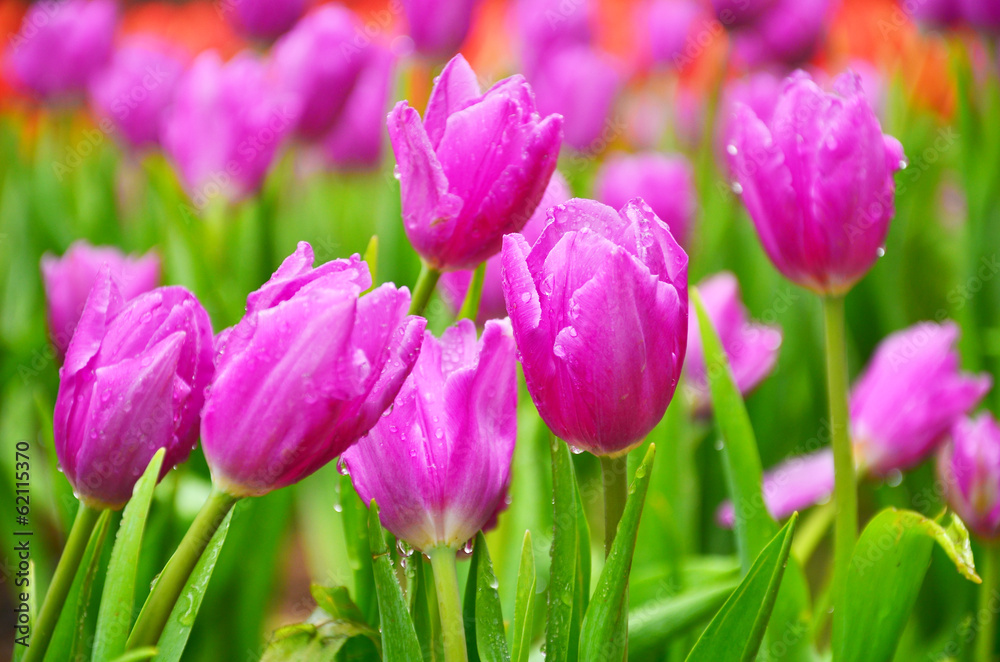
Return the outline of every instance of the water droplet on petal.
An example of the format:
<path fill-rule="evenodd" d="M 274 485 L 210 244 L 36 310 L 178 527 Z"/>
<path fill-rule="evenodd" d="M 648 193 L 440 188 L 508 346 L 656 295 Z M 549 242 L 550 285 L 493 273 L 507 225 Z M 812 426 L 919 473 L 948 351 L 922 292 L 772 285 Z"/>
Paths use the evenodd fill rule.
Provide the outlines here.
<path fill-rule="evenodd" d="M 738 151 L 737 146 L 733 144 L 729 144 L 726 149 L 727 153 L 734 156 L 737 155 Z"/>
<path fill-rule="evenodd" d="M 733 182 L 731 186 L 732 191 L 736 194 L 738 195 L 742 194 L 743 190 L 743 189 L 742 185 L 738 182 Z"/>

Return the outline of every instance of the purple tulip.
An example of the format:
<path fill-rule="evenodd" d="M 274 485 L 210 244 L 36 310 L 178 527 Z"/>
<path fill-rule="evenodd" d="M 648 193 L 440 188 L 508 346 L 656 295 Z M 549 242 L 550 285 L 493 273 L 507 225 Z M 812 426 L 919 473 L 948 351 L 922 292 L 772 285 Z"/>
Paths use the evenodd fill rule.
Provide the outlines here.
<path fill-rule="evenodd" d="M 307 0 L 221 0 L 222 11 L 230 24 L 239 31 L 249 36 L 268 40 L 275 39 L 293 27 L 305 11 Z"/>
<path fill-rule="evenodd" d="M 489 319 L 498 319 L 508 316 L 502 288 L 501 277 L 502 265 L 501 256 L 498 254 L 488 258 L 484 279 L 477 321 L 482 324 Z M 521 232 L 527 242 L 532 243 L 538 238 L 547 223 L 547 211 L 554 206 L 565 202 L 572 197 L 568 184 L 559 171 L 555 171 L 539 205 Z M 465 299 L 472 277 L 473 271 L 457 271 L 443 274 L 438 282 L 438 291 L 444 300 L 453 310 L 458 311 Z"/>
<path fill-rule="evenodd" d="M 380 165 L 382 158 L 384 123 L 391 87 L 395 58 L 389 50 L 378 46 L 373 46 L 366 50 L 365 63 L 341 113 L 338 121 L 323 139 L 322 144 L 323 153 L 328 163 L 339 169 L 375 169 Z"/>
<path fill-rule="evenodd" d="M 444 61 L 455 55 L 464 41 L 470 28 L 472 12 L 480 0 L 400 0 L 409 25 L 409 33 L 418 52 L 423 55 Z"/>
<path fill-rule="evenodd" d="M 540 120 L 530 87 L 519 74 L 499 82 L 483 95 L 469 63 L 459 54 L 448 63 L 433 87 L 423 123 L 418 113 L 404 101 L 398 103 L 388 117 L 389 134 L 398 165 L 405 232 L 413 246 L 431 267 L 441 270 L 471 269 L 500 250 L 502 235 L 520 230 L 534 213 L 555 168 L 562 136 L 562 118 L 555 114 Z"/>
<path fill-rule="evenodd" d="M 708 26 L 708 17 L 702 5 L 694 0 L 651 0 L 645 12 L 639 13 L 641 23 L 638 27 L 648 33 L 650 42 L 650 55 L 654 63 L 666 64 L 679 68 L 683 60 L 684 50 L 688 47 L 694 26 L 702 19 L 701 24 Z"/>
<path fill-rule="evenodd" d="M 300 113 L 295 125 L 298 133 L 309 140 L 319 138 L 334 126 L 357 80 L 365 59 L 352 42 L 355 36 L 356 23 L 354 14 L 346 8 L 334 5 L 325 5 L 309 13 L 289 32 L 280 38 L 272 47 L 270 64 L 271 74 L 278 82 L 284 92 L 298 99 Z"/>
<path fill-rule="evenodd" d="M 711 3 L 718 19 L 722 25 L 728 29 L 739 28 L 753 23 L 773 8 L 781 0 L 712 0 Z"/>
<path fill-rule="evenodd" d="M 922 0 L 918 2 L 906 3 L 904 7 L 916 22 L 934 27 L 954 27 L 962 20 L 963 10 L 960 0 Z M 973 0 L 977 4 L 984 0 Z"/>
<path fill-rule="evenodd" d="M 975 534 L 986 540 L 994 540 L 1000 537 L 1000 428 L 991 414 L 985 412 L 973 419 L 967 418 L 957 422 L 952 431 L 949 440 L 941 450 L 938 459 L 938 472 L 946 493 L 948 503 Z"/>
<path fill-rule="evenodd" d="M 958 355 L 954 347 L 958 337 L 958 328 L 952 321 L 941 324 L 924 322 L 893 334 L 880 343 L 869 365 L 855 383 L 850 397 L 850 423 L 853 452 L 859 472 L 883 476 L 915 466 L 937 450 L 955 424 L 974 408 L 991 387 L 991 378 L 985 374 L 977 376 L 960 372 Z M 791 459 L 765 476 L 765 487 L 769 484 L 768 475 L 793 475 L 794 479 L 770 482 L 772 488 L 765 495 L 770 513 L 779 518 L 829 496 L 832 491 L 834 470 L 832 456 L 828 449 L 814 455 L 814 460 L 800 466 L 801 458 Z M 825 460 L 820 460 L 821 453 L 826 453 Z"/>
<path fill-rule="evenodd" d="M 377 501 L 383 526 L 418 550 L 426 552 L 439 547 L 461 548 L 480 530 L 495 522 L 496 515 L 505 508 L 517 428 L 517 389 L 515 349 L 509 321 L 490 320 L 478 342 L 473 322 L 462 319 L 439 339 L 426 331 L 418 360 L 396 398 L 392 409 L 379 419 L 368 435 L 344 453 L 343 462 L 358 493 L 365 502 Z"/>
<path fill-rule="evenodd" d="M 772 371 L 777 361 L 778 351 L 782 341 L 782 334 L 779 327 L 750 322 L 746 308 L 741 303 L 738 280 L 730 272 L 723 272 L 708 278 L 697 286 L 711 322 L 719 336 L 734 379 L 741 393 L 747 394 Z M 707 413 L 710 403 L 705 361 L 697 317 L 693 315 L 689 317 L 688 332 L 688 342 L 684 368 L 687 378 L 686 385 L 691 394 L 696 411 Z"/>
<path fill-rule="evenodd" d="M 834 86 L 839 94 L 826 94 L 803 72 L 796 72 L 787 82 L 768 127 L 745 105 L 737 105 L 730 143 L 726 147 L 730 170 L 735 176 L 734 190 L 740 192 L 765 249 L 777 269 L 795 283 L 823 294 L 844 294 L 873 266 L 881 251 L 894 210 L 894 172 L 904 166 L 902 147 L 896 139 L 882 133 L 877 117 L 861 91 L 858 77 L 851 73 L 839 76 Z"/>
<path fill-rule="evenodd" d="M 216 372 L 203 413 L 202 432 L 203 448 L 216 485 L 236 497 L 261 495 L 296 482 L 328 463 L 370 430 L 392 401 L 415 362 L 425 324 L 423 318 L 406 316 L 410 301 L 409 292 L 387 283 L 360 297 L 372 284 L 367 265 L 356 255 L 348 260 L 335 260 L 314 268 L 311 245 L 302 241 L 266 284 L 247 298 L 246 316 L 235 326 L 222 332 L 216 340 Z"/>
<path fill-rule="evenodd" d="M 198 422 L 206 388 L 212 376 L 212 328 L 207 314 L 193 295 L 182 287 L 159 287 L 127 302 L 107 265 L 99 273 L 60 370 L 60 384 L 54 412 L 54 440 L 60 465 L 80 500 L 94 507 L 120 508 L 130 499 L 134 485 L 157 450 L 166 449 L 161 477 L 188 457 L 198 439 Z"/>
<path fill-rule="evenodd" d="M 47 304 L 47 319 L 51 338 L 59 355 L 64 355 L 83 312 L 88 297 L 103 266 L 108 266 L 123 298 L 127 301 L 156 287 L 160 280 L 161 264 L 158 256 L 154 251 L 141 256 L 127 255 L 112 247 L 95 247 L 80 239 L 71 245 L 61 258 L 47 253 L 41 258 L 41 269 Z"/>
<path fill-rule="evenodd" d="M 20 31 L 9 39 L 8 61 L 14 80 L 42 99 L 57 100 L 82 94 L 93 76 L 106 64 L 111 56 L 113 37 L 117 21 L 116 4 L 111 0 L 65 0 L 61 2 L 40 2 L 31 5 L 24 17 Z"/>
<path fill-rule="evenodd" d="M 593 8 L 590 0 L 574 0 L 570 3 L 563 0 L 517 0 L 512 17 L 513 31 L 517 34 L 525 71 L 530 73 L 534 71 L 538 64 L 547 54 L 569 46 L 591 44 L 594 37 L 592 26 Z"/>
<path fill-rule="evenodd" d="M 994 33 L 1000 32 L 1000 3 L 995 0 L 959 0 L 963 17 L 973 28 L 987 32 Z"/>
<path fill-rule="evenodd" d="M 833 455 L 831 448 L 824 448 L 811 454 L 794 457 L 763 474 L 762 492 L 768 512 L 776 519 L 783 519 L 796 512 L 828 499 L 833 492 L 835 479 Z M 728 501 L 721 505 L 716 514 L 716 520 L 722 526 L 730 528 L 734 525 L 735 513 L 733 503 Z"/>
<path fill-rule="evenodd" d="M 647 152 L 633 155 L 617 154 L 609 158 L 603 165 L 596 176 L 595 197 L 611 207 L 620 208 L 633 198 L 642 197 L 660 219 L 667 223 L 673 236 L 683 245 L 687 245 L 691 227 L 697 207 L 697 200 L 692 169 L 687 160 L 681 155 L 669 155 L 657 152 Z"/>
<path fill-rule="evenodd" d="M 608 124 L 614 102 L 622 86 L 622 78 L 615 65 L 608 56 L 589 46 L 571 46 L 552 50 L 542 59 L 530 76 L 537 96 L 539 111 L 544 114 L 561 114 L 565 119 L 565 139 L 567 144 L 580 151 L 591 150 L 596 142 L 610 139 L 608 133 L 617 130 Z"/>
<path fill-rule="evenodd" d="M 159 139 L 163 114 L 172 101 L 176 84 L 185 68 L 184 56 L 169 44 L 152 37 L 135 37 L 128 40 L 116 50 L 110 64 L 93 78 L 89 87 L 90 101 L 96 115 L 111 121 L 132 147 L 139 148 L 156 144 Z"/>
<path fill-rule="evenodd" d="M 575 199 L 549 210 L 549 223 L 532 247 L 519 233 L 505 237 L 502 257 L 504 293 L 529 391 L 544 421 L 554 433 L 575 447 L 600 455 L 618 455 L 634 448 L 661 419 L 673 395 L 685 353 L 688 326 L 687 257 L 666 226 L 640 198 L 629 202 L 620 212 L 595 201 Z"/>
<path fill-rule="evenodd" d="M 890 471 L 910 468 L 934 452 L 955 422 L 972 409 L 990 389 L 992 381 L 988 375 L 974 375 L 960 371 L 960 359 L 955 347 L 959 334 L 958 326 L 949 321 L 943 324 L 925 322 L 890 335 L 879 346 L 865 371 L 854 384 L 850 401 L 851 434 L 858 465 L 882 476 Z"/>
<path fill-rule="evenodd" d="M 778 64 L 788 67 L 799 66 L 809 60 L 821 44 L 824 29 L 829 21 L 830 0 L 775 0 L 770 8 L 766 11 L 751 25 L 734 32 L 734 50 L 750 66 L 756 67 L 768 64 Z"/>
<path fill-rule="evenodd" d="M 200 54 L 178 84 L 173 104 L 164 117 L 161 139 L 164 149 L 179 170 L 189 194 L 200 209 L 207 205 L 209 200 L 220 195 L 230 199 L 238 199 L 257 192 L 276 155 L 280 144 L 291 129 L 298 114 L 298 103 L 278 94 L 262 63 L 250 53 L 241 54 L 225 64 L 214 51 Z"/>

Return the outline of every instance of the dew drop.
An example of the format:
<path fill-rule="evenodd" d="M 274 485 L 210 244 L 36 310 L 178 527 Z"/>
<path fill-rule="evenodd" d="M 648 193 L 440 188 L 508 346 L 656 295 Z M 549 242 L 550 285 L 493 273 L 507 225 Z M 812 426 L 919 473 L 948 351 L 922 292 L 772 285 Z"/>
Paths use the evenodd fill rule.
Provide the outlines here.
<path fill-rule="evenodd" d="M 883 257 L 885 254 L 885 248 L 883 247 L 879 247 L 876 251 L 878 257 Z"/>
<path fill-rule="evenodd" d="M 338 459 L 336 465 L 336 469 L 340 475 L 345 476 L 349 476 L 349 469 L 346 463 L 342 457 Z"/>
<path fill-rule="evenodd" d="M 743 190 L 742 185 L 738 182 L 733 182 L 731 186 L 731 190 L 738 195 L 742 194 Z"/>
<path fill-rule="evenodd" d="M 738 151 L 737 146 L 733 144 L 729 144 L 726 149 L 727 153 L 734 156 L 737 155 Z"/>
<path fill-rule="evenodd" d="M 530 292 L 526 292 L 522 293 L 521 298 L 522 302 L 527 303 L 531 300 L 531 296 Z"/>
<path fill-rule="evenodd" d="M 886 475 L 885 480 L 886 484 L 890 487 L 897 487 L 901 484 L 903 479 L 903 475 L 901 471 L 897 469 L 892 470 Z"/>
<path fill-rule="evenodd" d="M 714 445 L 715 450 L 719 451 L 723 450 L 724 446 L 724 442 L 721 438 L 717 440 L 716 441 Z"/>

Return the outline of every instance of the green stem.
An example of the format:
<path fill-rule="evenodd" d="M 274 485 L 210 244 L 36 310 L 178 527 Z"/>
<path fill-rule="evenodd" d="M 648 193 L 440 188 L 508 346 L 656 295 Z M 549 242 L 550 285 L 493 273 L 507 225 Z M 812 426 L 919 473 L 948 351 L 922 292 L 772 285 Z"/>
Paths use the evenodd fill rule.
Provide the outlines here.
<path fill-rule="evenodd" d="M 413 289 L 410 309 L 408 314 L 415 315 L 422 315 L 433 293 L 441 273 L 439 270 L 429 267 L 426 263 L 422 262 L 421 269 L 416 283 Z"/>
<path fill-rule="evenodd" d="M 628 485 L 627 474 L 627 453 L 617 457 L 600 457 L 605 501 L 605 556 L 609 555 L 626 502 Z"/>
<path fill-rule="evenodd" d="M 447 547 L 438 547 L 429 552 L 438 602 L 443 638 L 445 662 L 468 662 L 460 593 L 458 585 L 455 550 Z"/>
<path fill-rule="evenodd" d="M 102 511 L 81 503 L 78 510 L 68 538 L 33 628 L 33 635 L 22 662 L 35 662 L 43 660 L 60 615 L 92 533 Z"/>
<path fill-rule="evenodd" d="M 474 271 L 464 301 L 458 314 L 457 319 L 469 319 L 475 321 L 479 311 L 480 304 L 486 269 L 486 263 L 484 260 Z"/>
<path fill-rule="evenodd" d="M 976 662 L 992 662 L 994 658 L 997 624 L 994 601 L 997 592 L 1000 579 L 1000 544 L 989 543 L 984 547 L 983 572 L 983 582 L 979 589 L 978 609 L 976 618 L 980 625 L 976 643 Z"/>
<path fill-rule="evenodd" d="M 155 646 L 180 595 L 196 564 L 215 533 L 238 499 L 215 488 L 199 512 L 178 547 L 162 571 L 145 603 L 127 642 L 126 651 L 146 646 Z"/>
<path fill-rule="evenodd" d="M 836 606 L 847 577 L 857 536 L 857 493 L 855 469 L 848 425 L 847 378 L 844 301 L 843 296 L 828 296 L 823 301 L 825 328 L 829 411 L 835 470 L 835 543 L 834 547 L 833 602 Z"/>

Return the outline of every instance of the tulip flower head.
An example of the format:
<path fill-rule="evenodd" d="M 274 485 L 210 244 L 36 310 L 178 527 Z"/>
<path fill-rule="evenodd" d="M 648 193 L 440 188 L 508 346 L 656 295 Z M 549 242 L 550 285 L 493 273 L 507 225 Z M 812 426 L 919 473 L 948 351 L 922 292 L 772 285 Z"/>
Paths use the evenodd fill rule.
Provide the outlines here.
<path fill-rule="evenodd" d="M 405 13 L 409 29 L 409 34 L 418 53 L 442 61 L 456 54 L 468 34 L 474 9 L 479 4 L 479 0 L 402 0 L 402 7 Z"/>
<path fill-rule="evenodd" d="M 222 0 L 219 5 L 230 24 L 245 35 L 268 40 L 276 38 L 292 28 L 306 10 L 306 0 Z"/>
<path fill-rule="evenodd" d="M 96 114 L 111 121 L 133 149 L 158 144 L 163 114 L 172 101 L 176 84 L 182 74 L 185 64 L 183 55 L 168 44 L 153 38 L 134 37 L 122 44 L 115 52 L 109 65 L 94 77 L 89 88 L 90 102 Z"/>
<path fill-rule="evenodd" d="M 562 139 L 562 118 L 556 114 L 541 119 L 536 111 L 532 90 L 519 74 L 499 82 L 483 95 L 469 63 L 459 54 L 447 64 L 433 87 L 424 120 L 405 100 L 398 103 L 388 117 L 388 131 L 397 162 L 397 174 L 400 181 L 404 229 L 415 249 L 432 268 L 445 271 L 471 269 L 500 250 L 502 235 L 522 229 L 536 209 L 555 168 Z"/>
<path fill-rule="evenodd" d="M 31 4 L 24 17 L 21 30 L 9 38 L 8 62 L 14 81 L 45 101 L 59 101 L 81 95 L 94 75 L 107 63 L 111 55 L 114 32 L 117 22 L 117 10 L 113 0 L 64 0 L 60 2 L 41 2 Z"/>
<path fill-rule="evenodd" d="M 768 256 L 782 274 L 799 285 L 825 295 L 844 295 L 872 266 L 880 254 L 894 210 L 894 172 L 905 166 L 901 144 L 883 133 L 872 107 L 862 92 L 858 77 L 851 72 L 837 77 L 834 94 L 825 93 L 802 71 L 789 77 L 768 127 L 747 106 L 737 105 L 732 125 L 731 142 L 725 147 L 735 181 L 733 190 L 740 193 Z"/>
<path fill-rule="evenodd" d="M 685 157 L 655 152 L 649 152 L 635 155 L 617 154 L 609 158 L 601 167 L 595 183 L 595 195 L 600 201 L 614 208 L 620 208 L 633 198 L 640 197 L 648 204 L 662 221 L 666 222 L 672 234 L 682 245 L 686 245 L 697 208 L 697 200 L 692 169 Z"/>
<path fill-rule="evenodd" d="M 993 380 L 987 375 L 974 375 L 960 371 L 960 357 L 955 347 L 959 333 L 957 325 L 950 321 L 943 324 L 924 322 L 891 335 L 880 344 L 868 366 L 853 387 L 850 400 L 851 433 L 858 464 L 879 475 L 912 467 L 934 452 L 955 423 L 975 406 L 990 389 Z"/>
<path fill-rule="evenodd" d="M 214 51 L 207 51 L 198 56 L 178 84 L 174 101 L 164 118 L 161 139 L 165 151 L 177 168 L 192 200 L 198 208 L 205 208 L 214 197 L 236 200 L 254 193 L 259 189 L 285 137 L 292 129 L 298 114 L 298 100 L 279 93 L 262 62 L 251 53 L 241 53 L 225 64 Z"/>
<path fill-rule="evenodd" d="M 735 381 L 742 394 L 747 394 L 769 374 L 775 366 L 782 337 L 781 328 L 750 322 L 746 309 L 740 300 L 739 285 L 734 275 L 727 271 L 710 277 L 697 286 L 708 315 L 719 336 Z M 685 362 L 686 385 L 692 397 L 695 411 L 707 412 L 710 402 L 705 361 L 697 317 L 693 315 L 689 317 L 687 352 Z"/>
<path fill-rule="evenodd" d="M 986 540 L 996 540 L 1000 535 L 1000 427 L 990 413 L 983 413 L 975 418 L 965 418 L 956 423 L 946 444 L 942 447 L 938 459 L 938 471 L 950 505 L 974 533 Z"/>
<path fill-rule="evenodd" d="M 325 5 L 308 14 L 273 45 L 270 58 L 271 74 L 286 93 L 299 100 L 296 127 L 299 134 L 308 139 L 319 138 L 334 126 L 357 80 L 365 59 L 353 44 L 357 27 L 353 13 L 346 8 L 334 5 Z"/>
<path fill-rule="evenodd" d="M 47 319 L 51 338 L 59 355 L 65 354 L 91 291 L 103 266 L 107 265 L 121 296 L 127 301 L 142 293 L 155 288 L 159 282 L 161 268 L 159 256 L 154 251 L 141 256 L 126 255 L 114 247 L 95 247 L 80 239 L 71 245 L 61 258 L 46 254 L 41 258 L 41 270 L 47 305 Z"/>
<path fill-rule="evenodd" d="M 376 169 L 382 161 L 385 128 L 384 119 L 388 104 L 395 58 L 390 50 L 377 46 L 370 46 L 365 52 L 365 63 L 336 123 L 322 140 L 322 150 L 327 162 L 338 169 Z"/>
<path fill-rule="evenodd" d="M 502 265 L 501 256 L 498 254 L 488 258 L 483 284 L 477 321 L 482 323 L 489 319 L 500 319 L 508 316 L 501 280 Z M 547 223 L 547 212 L 554 206 L 565 202 L 572 197 L 568 184 L 560 172 L 555 170 L 540 204 L 520 233 L 532 244 L 541 233 Z M 443 274 L 438 283 L 438 291 L 446 303 L 457 312 L 465 300 L 472 277 L 473 271 L 457 271 Z"/>
<path fill-rule="evenodd" d="M 619 211 L 592 200 L 574 199 L 549 211 L 549 223 L 532 247 L 520 233 L 505 236 L 502 257 L 504 294 L 529 391 L 542 418 L 555 434 L 575 447 L 603 456 L 621 455 L 637 445 L 661 419 L 673 395 L 684 358 L 688 328 L 687 257 L 666 226 L 641 199 L 632 200 Z"/>
<path fill-rule="evenodd" d="M 247 298 L 247 314 L 237 325 L 220 333 L 216 343 L 216 372 L 204 410 L 202 426 L 203 448 L 216 485 L 235 497 L 262 495 L 295 482 L 324 466 L 370 430 L 395 397 L 417 356 L 425 324 L 423 318 L 406 316 L 410 301 L 409 292 L 387 283 L 362 296 L 372 283 L 367 265 L 357 257 L 329 262 L 314 268 L 312 247 L 303 241 L 266 283 Z"/>
<path fill-rule="evenodd" d="M 479 341 L 472 321 L 462 319 L 439 339 L 426 331 L 418 360 L 391 408 L 362 440 L 345 452 L 342 461 L 363 501 L 376 500 L 384 527 L 423 553 L 442 546 L 459 550 L 481 529 L 490 526 L 505 507 L 516 434 L 517 385 L 514 341 L 508 320 L 489 320 Z"/>
<path fill-rule="evenodd" d="M 209 317 L 192 293 L 180 287 L 161 287 L 127 301 L 107 264 L 98 275 L 60 370 L 60 384 L 54 412 L 54 441 L 60 465 L 78 497 L 86 504 L 96 507 L 121 508 L 131 496 L 133 487 L 158 449 L 166 449 L 162 474 L 186 459 L 197 442 L 199 416 L 212 372 L 212 331 Z"/>

